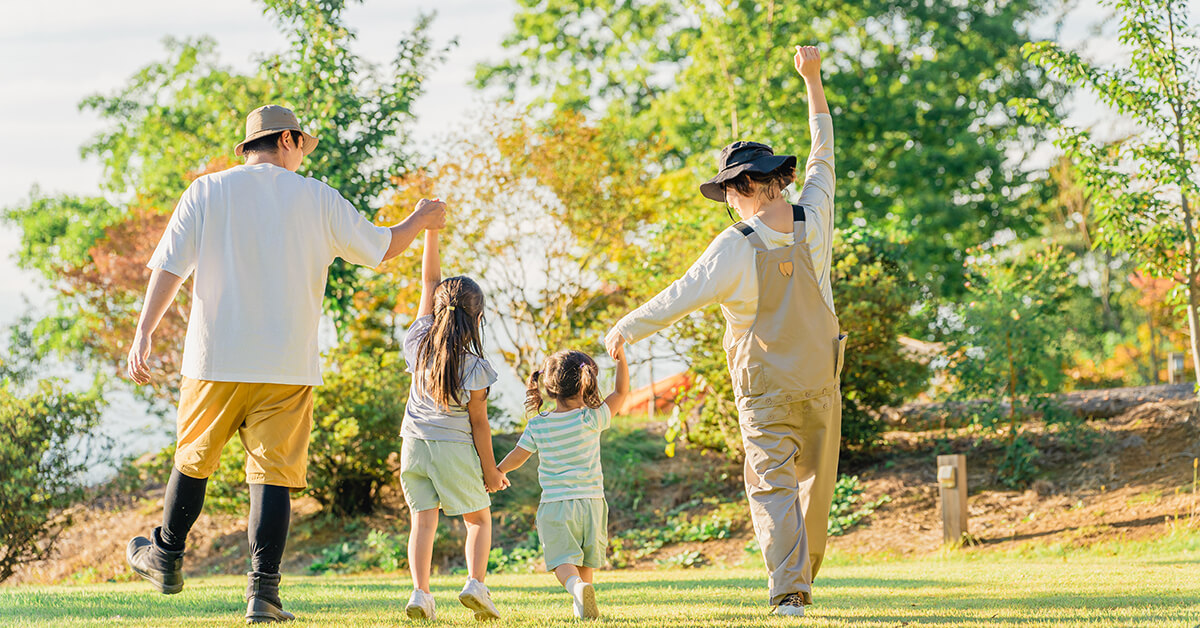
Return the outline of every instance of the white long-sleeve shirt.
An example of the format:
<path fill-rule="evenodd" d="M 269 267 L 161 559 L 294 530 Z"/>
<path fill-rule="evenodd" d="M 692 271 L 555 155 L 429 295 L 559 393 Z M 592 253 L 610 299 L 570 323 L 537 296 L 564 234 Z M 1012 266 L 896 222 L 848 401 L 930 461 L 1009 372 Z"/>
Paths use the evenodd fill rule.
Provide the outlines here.
<path fill-rule="evenodd" d="M 734 337 L 739 337 L 750 329 L 757 313 L 758 291 L 755 252 L 747 238 L 731 227 L 722 232 L 685 274 L 649 301 L 622 318 L 608 334 L 620 333 L 627 343 L 635 343 L 667 327 L 695 310 L 718 303 Z M 820 291 L 830 310 L 835 312 L 830 283 L 831 254 L 833 229 L 833 201 L 835 186 L 832 118 L 829 114 L 818 114 L 810 117 L 811 149 L 806 165 L 804 181 L 797 203 L 805 208 L 806 235 Z M 769 249 L 794 244 L 793 232 L 782 233 L 771 229 L 757 216 L 743 221 L 756 231 Z"/>

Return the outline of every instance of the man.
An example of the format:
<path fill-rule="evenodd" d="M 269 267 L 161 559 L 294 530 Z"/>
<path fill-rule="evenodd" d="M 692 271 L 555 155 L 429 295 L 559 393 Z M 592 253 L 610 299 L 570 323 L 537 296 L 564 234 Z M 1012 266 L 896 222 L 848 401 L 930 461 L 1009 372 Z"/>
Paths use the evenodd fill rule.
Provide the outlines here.
<path fill-rule="evenodd" d="M 290 521 L 290 491 L 306 487 L 306 456 L 311 425 L 313 387 L 322 383 L 318 350 L 318 326 L 328 267 L 336 256 L 355 264 L 376 266 L 403 251 L 423 229 L 444 227 L 445 209 L 441 202 L 421 200 L 410 217 L 390 228 L 372 225 L 329 185 L 296 174 L 304 159 L 317 145 L 318 139 L 302 131 L 292 110 L 269 104 L 248 114 L 245 140 L 235 147 L 235 154 L 246 157 L 245 164 L 196 179 L 183 194 L 148 265 L 152 272 L 128 362 L 128 376 L 139 385 L 150 381 L 149 359 L 152 335 L 185 279 L 194 271 L 193 296 L 184 349 L 177 424 L 178 436 L 175 464 L 165 492 L 162 526 L 154 529 L 151 538 L 137 537 L 128 544 L 127 559 L 133 570 L 168 595 L 183 589 L 182 562 L 187 534 L 201 511 L 208 477 L 216 470 L 223 446 L 237 433 L 246 449 L 246 481 L 250 485 L 249 544 L 252 560 L 247 594 L 247 623 L 290 620 L 295 617 L 281 608 L 279 570 Z"/>
<path fill-rule="evenodd" d="M 745 483 L 755 530 L 769 573 L 770 603 L 778 614 L 803 616 L 805 604 L 811 604 L 811 585 L 824 553 L 828 515 L 834 490 L 840 434 L 840 369 L 845 340 L 834 312 L 830 283 L 834 182 L 832 124 L 820 77 L 820 56 L 814 47 L 798 47 L 793 61 L 807 88 L 812 144 L 798 206 L 790 205 L 781 192 L 795 179 L 795 156 L 776 156 L 768 146 L 752 142 L 733 142 L 721 152 L 718 174 L 700 187 L 704 197 L 731 205 L 743 220 L 723 232 L 681 278 L 644 305 L 622 318 L 605 339 L 609 353 L 614 354 L 626 343 L 638 342 L 698 309 L 718 302 L 727 323 L 724 346 L 733 383 L 745 451 Z"/>

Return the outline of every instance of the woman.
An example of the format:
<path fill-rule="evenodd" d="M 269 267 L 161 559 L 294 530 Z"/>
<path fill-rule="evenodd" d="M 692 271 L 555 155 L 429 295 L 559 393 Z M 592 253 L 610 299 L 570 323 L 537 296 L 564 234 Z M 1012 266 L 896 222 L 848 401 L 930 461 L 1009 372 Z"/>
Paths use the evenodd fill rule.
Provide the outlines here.
<path fill-rule="evenodd" d="M 830 284 L 834 181 L 832 123 L 820 76 L 820 57 L 815 47 L 798 47 L 793 62 L 806 83 L 812 144 L 798 206 L 789 204 L 782 191 L 795 180 L 796 157 L 775 154 L 769 146 L 754 142 L 734 142 L 721 151 L 718 174 L 699 188 L 706 198 L 731 205 L 742 220 L 720 234 L 685 275 L 655 297 L 620 320 L 605 339 L 608 352 L 615 356 L 626 342 L 637 343 L 699 308 L 718 302 L 728 325 L 723 343 L 734 387 L 746 456 L 745 483 L 755 529 L 769 573 L 770 603 L 778 614 L 803 616 L 805 604 L 811 604 L 811 585 L 824 553 L 828 515 L 835 483 L 840 434 L 841 406 L 839 380 L 845 340 L 835 315 Z"/>

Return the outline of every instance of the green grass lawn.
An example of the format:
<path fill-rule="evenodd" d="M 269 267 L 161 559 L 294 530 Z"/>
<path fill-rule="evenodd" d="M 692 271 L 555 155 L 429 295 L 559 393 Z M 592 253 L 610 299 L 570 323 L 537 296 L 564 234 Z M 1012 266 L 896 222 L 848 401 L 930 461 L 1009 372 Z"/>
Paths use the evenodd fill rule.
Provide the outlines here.
<path fill-rule="evenodd" d="M 765 604 L 765 575 L 759 566 L 673 570 L 599 572 L 598 594 L 604 616 L 598 624 L 625 627 L 710 626 L 894 626 L 917 625 L 968 626 L 1176 626 L 1191 628 L 1200 623 L 1200 534 L 1172 541 L 1065 552 L 1046 547 L 1004 555 L 974 553 L 919 559 L 835 559 L 817 581 L 814 605 L 802 621 L 768 616 Z M 107 625 L 153 626 L 232 625 L 241 623 L 243 579 L 235 576 L 190 579 L 182 594 L 163 597 L 139 583 L 36 587 L 0 587 L 0 625 Z M 402 611 L 410 589 L 404 573 L 392 575 L 346 576 L 287 576 L 284 580 L 285 605 L 301 618 L 297 625 L 380 626 L 410 623 Z M 503 616 L 502 625 L 540 627 L 575 625 L 568 598 L 549 574 L 493 575 L 488 582 Z M 456 601 L 462 577 L 441 575 L 434 582 L 440 625 L 474 625 L 471 614 Z"/>

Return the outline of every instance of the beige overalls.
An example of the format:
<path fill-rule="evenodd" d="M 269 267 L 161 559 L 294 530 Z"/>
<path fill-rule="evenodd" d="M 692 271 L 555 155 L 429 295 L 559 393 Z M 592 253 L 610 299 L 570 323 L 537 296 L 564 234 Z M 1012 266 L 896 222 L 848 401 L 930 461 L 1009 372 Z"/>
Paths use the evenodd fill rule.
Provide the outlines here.
<path fill-rule="evenodd" d="M 841 420 L 840 376 L 846 337 L 841 334 L 838 319 L 823 299 L 817 283 L 805 231 L 802 208 L 795 207 L 794 245 L 767 250 L 760 236 L 744 223 L 735 224 L 755 250 L 759 297 L 756 318 L 747 333 L 737 339 L 727 330 L 723 343 L 735 391 L 745 452 L 745 484 L 755 531 L 769 574 L 770 604 L 776 605 L 789 593 L 800 593 L 811 604 L 811 584 L 820 566 L 826 546 L 828 518 L 836 480 Z"/>

